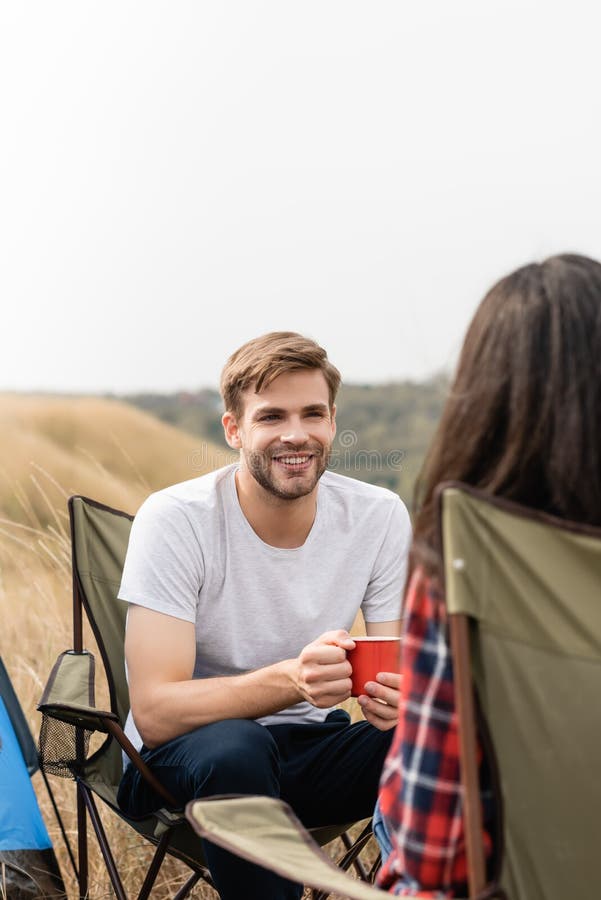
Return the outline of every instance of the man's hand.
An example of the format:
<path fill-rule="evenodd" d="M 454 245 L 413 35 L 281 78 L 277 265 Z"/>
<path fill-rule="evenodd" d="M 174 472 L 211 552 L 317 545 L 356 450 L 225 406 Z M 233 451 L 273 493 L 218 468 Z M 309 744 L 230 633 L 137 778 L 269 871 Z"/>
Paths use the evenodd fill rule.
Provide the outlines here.
<path fill-rule="evenodd" d="M 376 682 L 370 681 L 365 684 L 366 694 L 359 695 L 358 700 L 365 719 L 378 729 L 384 731 L 394 728 L 397 724 L 400 695 L 400 688 L 401 678 L 400 674 L 383 672 L 376 676 Z"/>
<path fill-rule="evenodd" d="M 337 705 L 351 696 L 351 666 L 346 657 L 346 651 L 354 648 L 355 643 L 347 631 L 339 630 L 324 633 L 304 648 L 297 659 L 295 678 L 297 687 L 304 700 L 319 708 L 325 708 Z"/>

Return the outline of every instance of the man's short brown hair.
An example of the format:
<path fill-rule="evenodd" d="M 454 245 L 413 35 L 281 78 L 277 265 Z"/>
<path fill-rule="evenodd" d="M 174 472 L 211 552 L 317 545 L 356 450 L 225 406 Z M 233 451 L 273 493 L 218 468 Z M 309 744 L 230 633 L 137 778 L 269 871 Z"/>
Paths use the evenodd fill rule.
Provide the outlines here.
<path fill-rule="evenodd" d="M 257 394 L 280 375 L 289 372 L 304 369 L 316 369 L 321 370 L 328 384 L 330 409 L 333 407 L 341 379 L 340 372 L 328 359 L 326 351 L 314 341 L 295 332 L 270 332 L 246 343 L 233 353 L 227 362 L 222 372 L 220 388 L 226 411 L 232 412 L 236 417 L 242 413 L 241 395 L 252 385 Z"/>

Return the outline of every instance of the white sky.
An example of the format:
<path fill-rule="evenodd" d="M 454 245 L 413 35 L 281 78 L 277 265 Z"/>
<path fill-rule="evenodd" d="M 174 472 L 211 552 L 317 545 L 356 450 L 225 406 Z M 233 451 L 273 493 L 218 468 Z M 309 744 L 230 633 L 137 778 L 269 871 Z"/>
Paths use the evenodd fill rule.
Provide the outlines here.
<path fill-rule="evenodd" d="M 226 357 L 245 340 L 272 329 L 295 329 L 319 339 L 348 382 L 420 377 L 452 365 L 470 316 L 489 284 L 518 264 L 568 249 L 601 257 L 600 7 L 590 1 L 462 0 L 411 3 L 406 0 L 237 0 L 181 2 L 26 2 L 7 0 L 0 7 L 0 388 L 87 391 L 167 390 L 215 385 Z"/>

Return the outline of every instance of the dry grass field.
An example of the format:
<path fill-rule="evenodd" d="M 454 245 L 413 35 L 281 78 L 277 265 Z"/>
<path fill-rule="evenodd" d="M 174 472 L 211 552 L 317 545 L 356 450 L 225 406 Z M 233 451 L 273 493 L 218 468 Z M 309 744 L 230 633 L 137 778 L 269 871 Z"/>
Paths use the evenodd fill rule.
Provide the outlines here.
<path fill-rule="evenodd" d="M 170 427 L 148 415 L 119 402 L 98 398 L 0 395 L 0 618 L 0 651 L 36 738 L 40 719 L 35 709 L 51 667 L 59 653 L 72 646 L 70 623 L 71 595 L 70 554 L 66 500 L 71 493 L 82 494 L 133 513 L 147 494 L 166 485 L 197 476 L 231 461 L 219 448 Z M 125 873 L 125 889 L 135 897 L 151 853 L 143 841 L 111 814 L 102 816 Z M 70 898 L 77 894 L 67 855 L 39 773 L 33 780 L 43 813 L 55 846 Z M 71 781 L 51 779 L 67 829 L 75 843 L 74 789 Z M 91 900 L 114 896 L 100 856 L 91 839 Z M 158 900 L 172 897 L 186 876 L 181 866 L 166 863 L 152 896 Z M 192 894 L 195 898 L 215 898 L 215 892 L 199 885 Z M 93 638 L 88 633 L 87 646 L 94 650 Z M 98 685 L 96 698 L 102 700 L 102 685 Z"/>

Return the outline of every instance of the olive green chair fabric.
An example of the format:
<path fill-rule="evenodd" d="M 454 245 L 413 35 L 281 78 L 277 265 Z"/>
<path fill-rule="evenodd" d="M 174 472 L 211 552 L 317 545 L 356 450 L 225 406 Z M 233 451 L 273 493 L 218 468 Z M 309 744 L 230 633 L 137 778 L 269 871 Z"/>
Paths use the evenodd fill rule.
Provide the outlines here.
<path fill-rule="evenodd" d="M 371 885 L 355 878 L 333 863 L 332 859 L 323 852 L 286 803 L 274 798 L 258 796 L 238 797 L 217 797 L 189 803 L 186 808 L 186 815 L 198 834 L 245 859 L 265 866 L 284 877 L 304 883 L 320 890 L 325 897 L 331 892 L 358 900 L 380 900 L 384 893 Z"/>
<path fill-rule="evenodd" d="M 447 609 L 451 615 L 469 617 L 473 676 L 480 708 L 487 723 L 495 753 L 501 836 L 499 881 L 510 900 L 565 900 L 566 896 L 589 900 L 601 897 L 601 653 L 601 531 L 557 520 L 457 485 L 442 491 L 442 531 Z"/>
<path fill-rule="evenodd" d="M 124 749 L 140 768 L 144 765 L 122 731 L 129 711 L 129 699 L 124 660 L 124 640 L 127 605 L 117 598 L 133 517 L 77 495 L 69 500 L 73 557 L 74 610 L 74 649 L 61 654 L 52 672 L 38 708 L 43 714 L 40 742 L 44 770 L 53 774 L 74 777 L 95 829 L 97 817 L 92 797 L 100 798 L 142 835 L 159 846 L 157 868 L 165 851 L 185 861 L 194 871 L 189 887 L 201 876 L 210 882 L 200 841 L 181 811 L 173 813 L 169 803 L 154 816 L 139 820 L 124 816 L 117 806 L 117 791 L 123 768 L 122 755 Z M 110 710 L 96 708 L 94 696 L 94 657 L 82 647 L 82 608 L 92 628 L 103 662 L 110 694 Z M 340 836 L 357 868 L 362 869 L 356 857 L 362 845 L 354 846 L 346 834 L 349 825 L 335 825 L 311 830 L 314 838 L 321 846 Z M 89 738 L 93 731 L 108 733 L 100 749 L 88 757 Z M 107 864 L 117 896 L 125 896 L 122 886 L 111 874 L 117 867 L 115 860 Z M 111 854 L 101 823 L 97 835 L 103 854 Z M 140 897 L 147 896 L 153 884 L 150 880 Z M 82 897 L 86 886 L 84 877 L 79 880 Z M 85 832 L 85 818 L 82 814 L 79 830 Z"/>

